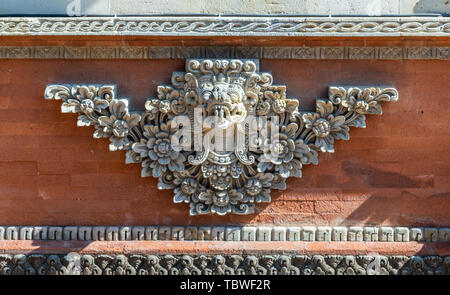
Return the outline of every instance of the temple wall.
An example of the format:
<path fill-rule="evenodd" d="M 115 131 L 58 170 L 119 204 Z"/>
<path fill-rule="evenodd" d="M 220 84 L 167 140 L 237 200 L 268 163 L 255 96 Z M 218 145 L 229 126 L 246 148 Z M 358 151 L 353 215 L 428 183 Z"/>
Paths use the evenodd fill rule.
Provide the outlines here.
<path fill-rule="evenodd" d="M 80 1 L 20 1 L 0 2 L 0 274 L 428 274 L 450 274 L 450 104 L 450 18 L 449 1 L 434 0 L 344 1 L 247 1 L 241 6 L 235 1 L 126 1 L 84 1 L 74 15 L 66 10 Z M 223 113 L 232 125 L 250 113 L 278 114 L 285 119 L 278 129 L 285 138 L 265 152 L 283 149 L 274 160 L 261 151 L 225 154 L 174 152 L 173 146 L 152 142 L 170 135 L 165 122 L 179 113 L 195 118 L 193 107 L 201 105 L 205 114 Z M 367 128 L 350 128 L 350 140 L 336 140 L 333 146 L 326 142 L 346 135 L 346 127 L 365 123 Z M 227 177 L 236 179 L 230 187 L 219 182 Z M 167 179 L 157 174 L 160 166 L 167 168 Z M 168 284 L 167 289 L 179 291 L 178 284 Z M 85 92 L 81 85 L 98 85 Z M 173 72 L 184 72 L 171 81 Z M 318 165 L 307 164 L 314 161 L 318 151 Z M 116 98 L 127 98 L 130 106 Z M 286 190 L 278 190 L 286 179 Z M 159 85 L 173 85 L 159 91 Z"/>
<path fill-rule="evenodd" d="M 286 84 L 287 96 L 299 99 L 301 110 L 313 110 L 316 98 L 326 98 L 328 85 L 391 85 L 397 88 L 400 101 L 383 104 L 383 116 L 367 116 L 367 129 L 352 128 L 350 141 L 337 141 L 334 153 L 319 153 L 319 165 L 304 165 L 302 178 L 288 178 L 286 191 L 272 190 L 272 203 L 256 205 L 256 214 L 247 216 L 187 216 L 189 204 L 173 204 L 171 190 L 158 191 L 155 178 L 140 178 L 140 164 L 124 164 L 124 151 L 108 152 L 108 139 L 92 139 L 93 127 L 76 127 L 76 115 L 59 113 L 60 103 L 44 100 L 43 95 L 46 84 L 62 83 L 117 84 L 118 96 L 131 99 L 131 109 L 140 110 L 148 97 L 156 97 L 156 85 L 170 83 L 171 72 L 184 70 L 184 59 L 120 59 L 9 59 L 0 59 L 1 106 L 0 141 L 0 225 L 46 225 L 143 225 L 154 224 L 177 225 L 262 224 L 287 225 L 293 224 L 312 225 L 358 225 L 449 226 L 450 206 L 446 206 L 450 192 L 450 157 L 448 153 L 449 133 L 447 128 L 449 60 L 328 59 L 315 60 L 275 58 L 260 58 L 261 71 L 272 72 L 275 84 Z M 101 46 L 154 46 L 158 41 L 118 40 L 101 41 Z M 363 44 L 367 40 L 337 41 L 331 40 L 308 41 L 307 45 L 315 47 Z M 193 47 L 216 42 L 213 38 L 200 40 L 186 38 L 182 41 L 166 40 L 162 45 L 176 46 L 182 43 Z M 445 45 L 449 42 L 437 39 L 425 41 L 405 40 L 396 42 L 396 46 Z M 33 44 L 55 46 L 67 43 L 37 38 Z M 99 41 L 81 40 L 68 43 L 90 47 L 99 45 Z M 226 43 L 230 51 L 235 45 L 242 46 L 242 40 L 232 39 Z M 246 44 L 261 45 L 262 41 L 246 40 Z M 24 46 L 32 43 L 26 40 L 19 43 Z M 18 45 L 18 41 L 11 40 L 11 45 Z M 263 46 L 274 44 L 266 41 Z"/>

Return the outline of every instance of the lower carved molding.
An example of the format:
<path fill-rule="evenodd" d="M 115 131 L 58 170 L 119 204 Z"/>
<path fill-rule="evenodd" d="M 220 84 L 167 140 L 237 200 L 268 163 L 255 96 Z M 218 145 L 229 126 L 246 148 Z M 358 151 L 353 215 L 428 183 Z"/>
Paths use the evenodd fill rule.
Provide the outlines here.
<path fill-rule="evenodd" d="M 411 256 L 343 255 L 259 255 L 255 256 L 251 255 L 114 255 L 80 255 L 76 253 L 70 253 L 65 255 L 20 254 L 16 255 L 0 254 L 0 275 L 234 275 L 325 275 L 365 275 L 370 274 L 393 275 L 411 275 L 415 274 L 426 275 L 450 275 L 450 256 Z"/>

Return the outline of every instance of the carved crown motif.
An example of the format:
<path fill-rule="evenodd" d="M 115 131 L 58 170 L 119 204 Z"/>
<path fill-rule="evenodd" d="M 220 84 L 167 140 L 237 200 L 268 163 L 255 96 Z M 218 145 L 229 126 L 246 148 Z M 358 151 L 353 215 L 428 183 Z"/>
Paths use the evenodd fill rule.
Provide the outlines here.
<path fill-rule="evenodd" d="M 78 113 L 78 126 L 94 126 L 94 138 L 110 138 L 110 151 L 126 150 L 126 163 L 142 163 L 141 177 L 158 177 L 158 189 L 174 189 L 174 203 L 186 202 L 190 204 L 190 215 L 214 213 L 224 215 L 228 213 L 241 214 L 254 214 L 255 203 L 271 201 L 270 193 L 272 189 L 284 190 L 286 177 L 302 177 L 302 165 L 318 164 L 318 152 L 334 152 L 333 143 L 337 139 L 349 140 L 349 126 L 365 128 L 365 114 L 382 114 L 380 101 L 397 101 L 398 97 L 397 89 L 373 87 L 361 89 L 356 87 L 329 87 L 329 99 L 317 99 L 315 112 L 298 112 L 299 100 L 286 98 L 286 87 L 272 84 L 273 78 L 269 73 L 259 73 L 258 60 L 201 60 L 194 59 L 186 61 L 186 72 L 175 72 L 172 77 L 172 86 L 158 86 L 158 97 L 146 100 L 144 112 L 130 112 L 127 100 L 116 97 L 115 85 L 48 85 L 44 98 L 62 100 L 62 112 Z"/>

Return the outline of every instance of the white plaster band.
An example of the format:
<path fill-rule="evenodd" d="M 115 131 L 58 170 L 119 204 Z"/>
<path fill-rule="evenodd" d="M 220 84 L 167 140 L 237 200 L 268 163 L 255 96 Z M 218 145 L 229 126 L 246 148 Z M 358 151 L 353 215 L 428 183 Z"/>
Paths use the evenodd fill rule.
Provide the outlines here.
<path fill-rule="evenodd" d="M 163 16 L 161 17 L 31 17 L 27 18 L 11 17 L 0 18 L 0 36 L 41 35 L 58 35 L 131 36 L 135 35 L 144 36 L 262 36 L 266 37 L 277 36 L 334 36 L 352 37 L 409 36 L 450 36 L 450 17 L 351 17 L 305 17 L 285 16 L 271 17 L 237 16 L 224 17 L 208 16 Z"/>

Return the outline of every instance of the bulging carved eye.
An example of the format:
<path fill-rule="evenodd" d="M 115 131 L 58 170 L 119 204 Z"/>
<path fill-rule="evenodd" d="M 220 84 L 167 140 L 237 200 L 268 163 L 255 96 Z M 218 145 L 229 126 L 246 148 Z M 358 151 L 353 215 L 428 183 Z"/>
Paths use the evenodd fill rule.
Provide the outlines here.
<path fill-rule="evenodd" d="M 203 82 L 200 87 L 204 89 L 205 90 L 212 90 L 214 87 L 213 83 L 212 83 L 208 81 L 209 82 Z"/>
<path fill-rule="evenodd" d="M 230 94 L 230 98 L 233 103 L 237 103 L 240 102 L 240 98 L 239 94 L 235 93 L 236 92 L 231 92 Z"/>

